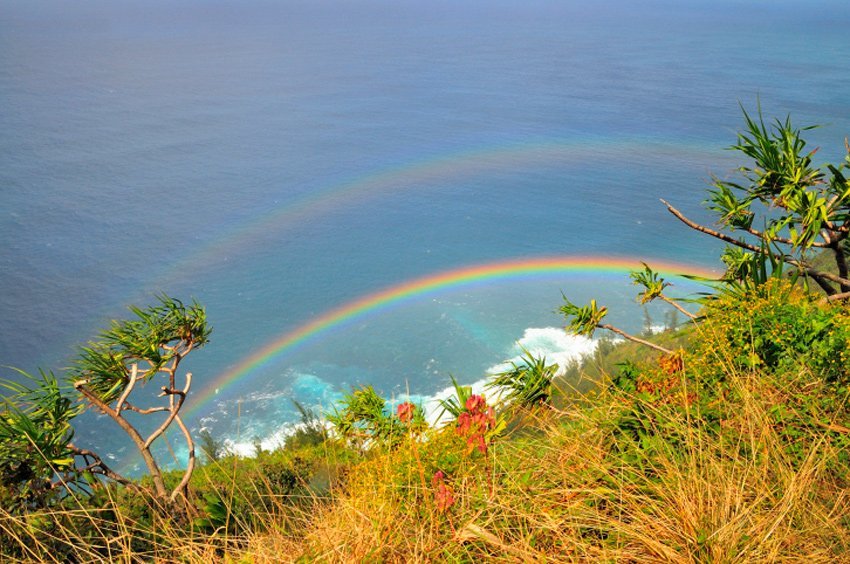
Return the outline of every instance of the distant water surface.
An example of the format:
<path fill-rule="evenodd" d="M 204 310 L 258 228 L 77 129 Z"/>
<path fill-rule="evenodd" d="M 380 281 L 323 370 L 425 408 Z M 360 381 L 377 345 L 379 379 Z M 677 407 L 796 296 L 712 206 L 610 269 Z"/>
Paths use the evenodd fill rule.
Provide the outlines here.
<path fill-rule="evenodd" d="M 0 362 L 30 370 L 67 367 L 75 348 L 134 303 L 148 304 L 159 291 L 204 302 L 215 330 L 210 344 L 186 361 L 197 382 L 189 421 L 242 445 L 264 436 L 269 444 L 297 417 L 289 399 L 325 409 L 350 387 L 370 382 L 387 395 L 411 394 L 424 401 L 446 387 L 450 373 L 469 383 L 520 351 L 516 342 L 562 361 L 586 344 L 564 336 L 556 310 L 562 291 L 580 301 L 594 296 L 611 306 L 614 322 L 638 331 L 645 320 L 626 275 L 596 270 L 590 260 L 658 260 L 718 272 L 718 246 L 677 223 L 657 201 L 662 196 L 700 220 L 709 220 L 701 205 L 711 173 L 728 176 L 740 162 L 727 150 L 741 121 L 738 102 L 753 111 L 758 99 L 769 117 L 790 113 L 797 124 L 826 124 L 808 135 L 825 160 L 839 161 L 850 126 L 850 4 L 843 2 L 601 2 L 247 2 L 3 2 L 0 12 Z M 588 258 L 588 267 L 558 274 L 527 274 L 445 285 L 334 320 L 332 312 L 440 273 L 537 257 Z M 85 419 L 81 438 L 132 465 L 122 436 L 107 434 L 94 416 Z M 326 315 L 326 327 L 247 370 L 246 359 Z M 665 311 L 649 310 L 659 324 Z"/>

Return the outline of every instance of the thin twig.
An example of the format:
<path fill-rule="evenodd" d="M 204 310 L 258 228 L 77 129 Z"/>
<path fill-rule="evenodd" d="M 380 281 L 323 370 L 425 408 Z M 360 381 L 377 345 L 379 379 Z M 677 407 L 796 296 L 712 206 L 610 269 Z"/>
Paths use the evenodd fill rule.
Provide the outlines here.
<path fill-rule="evenodd" d="M 79 448 L 72 444 L 67 445 L 75 455 L 83 457 L 87 464 L 87 466 L 81 470 L 91 472 L 103 475 L 123 485 L 136 487 L 134 483 L 120 475 L 109 467 L 98 454 L 90 450 Z M 89 464 L 88 460 L 90 457 L 94 462 Z"/>
<path fill-rule="evenodd" d="M 597 327 L 611 331 L 633 342 L 644 345 L 668 355 L 673 353 L 673 351 L 665 348 L 658 345 L 631 335 L 609 324 L 599 324 Z"/>
<path fill-rule="evenodd" d="M 161 412 L 169 411 L 169 408 L 165 406 L 159 406 L 150 408 L 142 409 L 127 403 L 124 408 L 126 410 L 132 411 L 139 414 L 145 415 L 154 413 Z"/>

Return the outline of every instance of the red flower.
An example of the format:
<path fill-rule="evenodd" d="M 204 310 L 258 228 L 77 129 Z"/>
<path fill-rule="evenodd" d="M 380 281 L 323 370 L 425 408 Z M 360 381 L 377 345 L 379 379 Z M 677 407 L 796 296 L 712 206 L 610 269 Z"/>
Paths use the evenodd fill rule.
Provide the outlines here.
<path fill-rule="evenodd" d="M 454 491 L 452 487 L 445 482 L 446 475 L 441 471 L 439 469 L 434 475 L 432 479 L 432 484 L 435 490 L 434 494 L 437 510 L 442 513 L 448 510 L 455 502 Z"/>
<path fill-rule="evenodd" d="M 486 406 L 486 401 L 483 396 L 479 395 L 471 395 L 467 400 L 465 404 L 466 411 L 473 412 L 480 408 Z"/>
<path fill-rule="evenodd" d="M 405 402 L 397 405 L 397 415 L 400 421 L 405 423 L 409 423 L 413 418 L 415 410 L 415 406 L 410 402 Z"/>

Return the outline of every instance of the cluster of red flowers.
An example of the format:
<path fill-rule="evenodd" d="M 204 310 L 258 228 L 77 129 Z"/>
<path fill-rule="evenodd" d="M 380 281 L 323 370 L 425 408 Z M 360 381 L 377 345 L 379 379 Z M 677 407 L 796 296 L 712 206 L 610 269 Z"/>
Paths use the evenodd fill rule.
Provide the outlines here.
<path fill-rule="evenodd" d="M 405 402 L 397 405 L 397 416 L 400 421 L 404 423 L 408 423 L 412 421 L 414 414 L 415 410 L 415 406 L 410 402 Z"/>
<path fill-rule="evenodd" d="M 432 486 L 434 487 L 435 493 L 434 493 L 437 510 L 442 513 L 451 507 L 455 502 L 454 491 L 451 486 L 447 483 L 445 474 L 439 469 L 434 475 L 432 479 Z"/>
<path fill-rule="evenodd" d="M 487 450 L 486 434 L 495 427 L 496 422 L 494 408 L 487 406 L 485 398 L 480 395 L 470 395 L 465 404 L 465 411 L 458 416 L 456 431 L 459 435 L 466 437 L 468 449 L 467 454 L 471 452 L 477 447 L 482 454 L 486 454 Z"/>

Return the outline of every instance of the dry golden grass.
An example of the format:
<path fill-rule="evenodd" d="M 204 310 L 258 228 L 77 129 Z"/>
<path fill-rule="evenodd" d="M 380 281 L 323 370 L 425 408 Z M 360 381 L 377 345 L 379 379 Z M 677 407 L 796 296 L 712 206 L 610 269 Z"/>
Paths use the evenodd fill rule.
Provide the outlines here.
<path fill-rule="evenodd" d="M 565 412 L 539 412 L 533 415 L 539 433 L 497 441 L 485 456 L 474 455 L 458 465 L 451 482 L 456 502 L 444 513 L 438 512 L 430 479 L 434 467 L 430 460 L 455 447 L 450 432 L 426 442 L 411 442 L 394 452 L 376 456 L 352 468 L 343 490 L 324 501 L 315 498 L 309 511 L 294 514 L 288 501 L 281 498 L 279 510 L 254 517 L 264 522 L 260 532 L 239 537 L 188 536 L 164 517 L 144 526 L 114 507 L 117 519 L 89 510 L 65 510 L 58 522 L 88 521 L 84 538 L 73 527 L 43 529 L 26 518 L 0 512 L 0 530 L 26 548 L 26 561 L 112 562 L 181 561 L 191 562 L 372 561 L 506 561 L 717 562 L 790 561 L 833 562 L 850 559 L 848 524 L 850 498 L 826 468 L 837 454 L 827 440 L 815 440 L 801 465 L 790 459 L 765 413 L 771 400 L 760 395 L 765 388 L 748 374 L 734 379 L 741 405 L 736 418 L 725 423 L 736 431 L 735 441 L 721 440 L 701 427 L 694 415 L 647 404 L 655 423 L 684 441 L 675 448 L 661 439 L 647 448 L 647 455 L 631 462 L 616 446 L 614 422 L 620 412 L 641 400 L 624 396 L 597 397 L 591 405 L 577 406 Z M 132 539 L 154 529 L 158 540 L 141 552 Z M 69 548 L 67 553 L 50 552 L 57 542 Z"/>
<path fill-rule="evenodd" d="M 467 467 L 454 481 L 457 503 L 444 515 L 436 514 L 432 493 L 418 482 L 414 471 L 401 483 L 396 467 L 411 450 L 429 450 L 425 445 L 410 445 L 407 451 L 386 455 L 364 463 L 355 472 L 345 493 L 317 509 L 301 539 L 265 533 L 252 539 L 244 557 L 266 559 L 270 553 L 286 560 L 304 559 L 323 561 L 527 561 L 718 562 L 790 561 L 833 562 L 850 559 L 848 522 L 850 500 L 839 484 L 833 483 L 827 465 L 837 454 L 826 440 L 815 440 L 801 465 L 787 455 L 765 412 L 771 403 L 758 395 L 763 390 L 757 379 L 746 373 L 735 378 L 738 395 L 744 400 L 736 418 L 726 423 L 736 429 L 733 442 L 708 432 L 688 413 L 643 405 L 653 410 L 656 422 L 685 441 L 675 448 L 659 439 L 647 455 L 629 464 L 612 450 L 612 422 L 623 405 L 640 400 L 620 397 L 597 398 L 594 406 L 537 416 L 543 435 L 496 444 L 487 458 Z"/>

